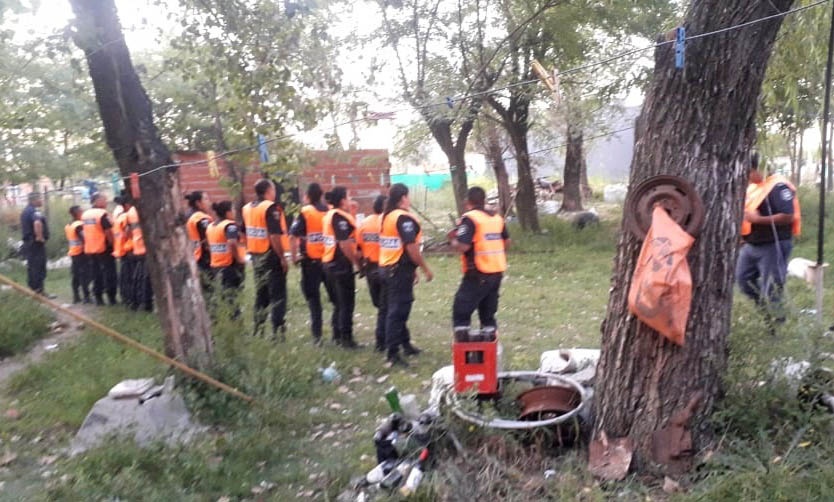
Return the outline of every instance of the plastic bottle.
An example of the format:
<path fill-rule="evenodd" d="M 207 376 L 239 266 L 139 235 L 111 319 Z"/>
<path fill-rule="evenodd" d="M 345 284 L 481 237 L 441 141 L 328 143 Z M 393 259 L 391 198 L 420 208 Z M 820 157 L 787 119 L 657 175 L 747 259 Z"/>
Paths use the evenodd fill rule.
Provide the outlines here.
<path fill-rule="evenodd" d="M 412 465 L 407 461 L 403 461 L 388 473 L 388 475 L 380 482 L 380 486 L 384 489 L 392 491 L 396 489 L 403 481 L 409 473 Z"/>
<path fill-rule="evenodd" d="M 421 452 L 418 460 L 410 471 L 409 475 L 404 484 L 400 489 L 400 494 L 407 497 L 413 494 L 418 488 L 423 476 L 423 470 L 429 454 L 428 449 L 424 448 Z"/>
<path fill-rule="evenodd" d="M 370 484 L 380 483 L 394 468 L 397 461 L 392 459 L 384 461 L 379 464 L 366 474 L 366 481 Z"/>
<path fill-rule="evenodd" d="M 393 412 L 401 413 L 402 409 L 400 405 L 398 392 L 396 387 L 391 387 L 385 395 L 385 397 L 389 404 Z"/>

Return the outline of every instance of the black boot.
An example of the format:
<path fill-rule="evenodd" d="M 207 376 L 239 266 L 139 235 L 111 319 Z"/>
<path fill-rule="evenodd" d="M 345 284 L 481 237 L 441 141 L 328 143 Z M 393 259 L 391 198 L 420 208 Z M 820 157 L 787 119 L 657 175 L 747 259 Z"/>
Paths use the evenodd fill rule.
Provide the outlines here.
<path fill-rule="evenodd" d="M 419 355 L 422 351 L 422 350 L 414 346 L 409 342 L 407 342 L 407 343 L 403 345 L 403 351 L 406 356 L 414 356 Z"/>
<path fill-rule="evenodd" d="M 386 367 L 392 368 L 397 367 L 406 368 L 411 367 L 405 360 L 401 358 L 398 352 L 393 352 L 389 351 L 387 358 Z"/>

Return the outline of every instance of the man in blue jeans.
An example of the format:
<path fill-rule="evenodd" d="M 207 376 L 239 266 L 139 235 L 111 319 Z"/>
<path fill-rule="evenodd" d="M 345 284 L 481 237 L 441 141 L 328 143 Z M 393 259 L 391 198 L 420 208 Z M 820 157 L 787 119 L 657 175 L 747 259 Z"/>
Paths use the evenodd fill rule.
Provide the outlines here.
<path fill-rule="evenodd" d="M 782 293 L 787 273 L 787 265 L 793 245 L 792 237 L 799 234 L 801 227 L 801 215 L 795 187 L 783 176 L 774 174 L 764 178 L 758 167 L 758 157 L 752 157 L 741 232 L 744 243 L 740 251 L 736 269 L 736 279 L 742 292 L 761 306 L 780 308 Z M 778 312 L 775 317 L 776 322 L 784 321 L 784 313 Z"/>

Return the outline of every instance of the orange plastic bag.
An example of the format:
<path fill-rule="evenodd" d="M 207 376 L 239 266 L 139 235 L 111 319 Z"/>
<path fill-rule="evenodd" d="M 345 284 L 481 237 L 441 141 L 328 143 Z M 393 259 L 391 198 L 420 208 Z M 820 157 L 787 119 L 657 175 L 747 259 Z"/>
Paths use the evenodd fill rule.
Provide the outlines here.
<path fill-rule="evenodd" d="M 678 345 L 683 345 L 692 296 L 692 279 L 686 256 L 694 241 L 693 237 L 686 233 L 666 212 L 663 208 L 656 206 L 653 212 L 651 226 L 645 238 L 633 277 L 628 298 L 629 309 L 638 319 Z"/>

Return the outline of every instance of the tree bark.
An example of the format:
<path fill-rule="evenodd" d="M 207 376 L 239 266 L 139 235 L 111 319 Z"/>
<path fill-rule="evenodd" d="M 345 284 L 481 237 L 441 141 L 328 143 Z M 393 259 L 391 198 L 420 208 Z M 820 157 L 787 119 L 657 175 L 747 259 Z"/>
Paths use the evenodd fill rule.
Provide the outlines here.
<path fill-rule="evenodd" d="M 668 424 L 671 416 L 685 407 L 691 398 L 701 391 L 704 397 L 695 411 L 693 438 L 696 450 L 710 438 L 707 420 L 721 392 L 721 380 L 726 368 L 727 337 L 730 329 L 734 268 L 748 166 L 748 153 L 755 140 L 756 105 L 773 43 L 782 21 L 780 17 L 745 28 L 686 42 L 686 68 L 676 70 L 673 44 L 656 48 L 654 73 L 637 125 L 630 179 L 630 188 L 654 175 L 678 175 L 690 181 L 705 204 L 704 225 L 688 257 L 692 275 L 693 293 L 685 343 L 678 347 L 635 319 L 628 311 L 627 297 L 642 241 L 621 229 L 606 317 L 602 327 L 602 353 L 597 377 L 595 437 L 603 430 L 611 437 L 629 436 L 635 441 L 638 470 L 648 471 L 652 433 Z M 785 12 L 793 0 L 774 0 L 760 3 L 743 0 L 704 0 L 693 2 L 684 22 L 687 34 L 700 34 L 772 15 L 774 8 Z"/>
<path fill-rule="evenodd" d="M 804 160 L 804 129 L 799 134 L 798 158 L 797 161 L 796 177 L 794 181 L 795 186 L 797 187 L 801 184 L 802 176 L 802 171 Z"/>
<path fill-rule="evenodd" d="M 581 191 L 583 199 L 587 200 L 591 198 L 593 194 L 592 190 L 589 183 L 588 176 L 587 161 L 587 157 L 585 154 L 584 141 L 583 146 L 581 160 L 581 168 L 580 181 Z"/>
<path fill-rule="evenodd" d="M 500 117 L 502 126 L 510 138 L 514 150 L 517 170 L 516 209 L 518 219 L 522 229 L 540 232 L 536 197 L 528 146 L 527 135 L 529 128 L 529 113 L 530 97 L 525 94 L 512 94 L 508 104 L 505 108 L 497 99 L 491 96 L 487 98 L 489 104 Z"/>
<path fill-rule="evenodd" d="M 114 0 L 70 0 L 76 16 L 75 44 L 85 52 L 107 141 L 123 176 L 146 173 L 139 178 L 141 196 L 136 202 L 147 247 L 147 260 L 158 313 L 165 336 L 165 351 L 167 355 L 199 368 L 207 368 L 211 362 L 212 346 L 209 320 L 206 311 L 196 267 L 185 232 L 182 195 L 179 185 L 177 167 L 156 168 L 173 164 L 169 151 L 162 142 L 154 125 L 151 104 L 137 76 L 124 40 Z"/>
<path fill-rule="evenodd" d="M 511 206 L 511 192 L 509 184 L 509 179 L 504 158 L 504 149 L 497 128 L 494 123 L 487 124 L 486 135 L 486 155 L 495 175 L 499 200 L 500 213 L 504 216 L 508 215 Z"/>
<path fill-rule="evenodd" d="M 563 198 L 560 212 L 574 212 L 583 210 L 581 184 L 582 186 L 583 142 L 583 134 L 582 130 L 569 123 L 567 129 L 567 145 L 563 177 Z"/>
<path fill-rule="evenodd" d="M 450 175 L 454 192 L 457 211 L 461 215 L 465 210 L 464 205 L 468 188 L 467 183 L 465 156 L 467 141 L 474 124 L 480 104 L 472 104 L 476 111 L 464 119 L 458 132 L 457 138 L 453 138 L 452 127 L 452 121 L 448 119 L 439 119 L 428 114 L 428 110 L 424 110 L 424 118 L 433 136 L 446 156 L 449 163 Z"/>

